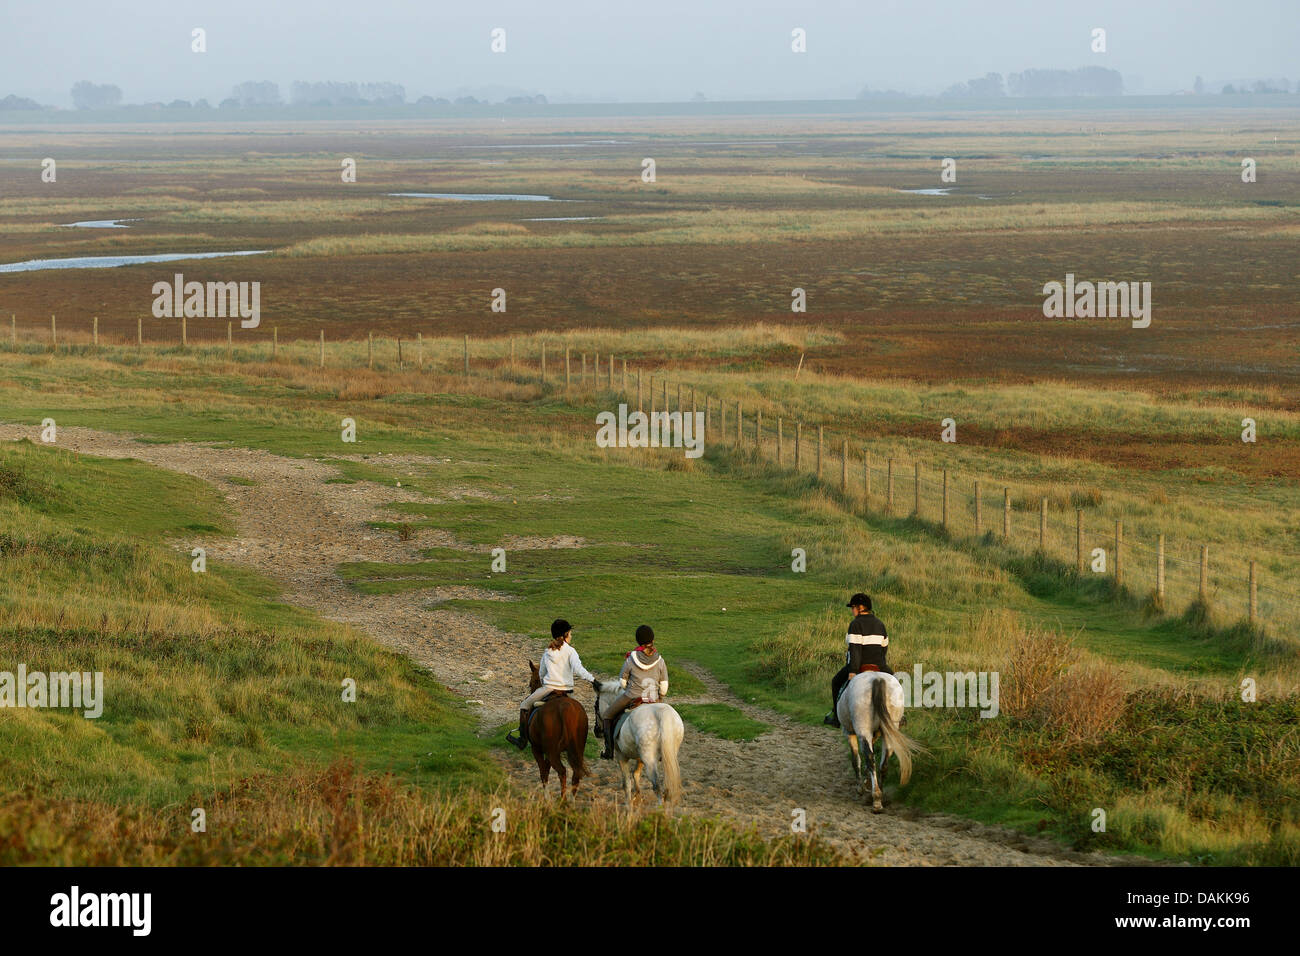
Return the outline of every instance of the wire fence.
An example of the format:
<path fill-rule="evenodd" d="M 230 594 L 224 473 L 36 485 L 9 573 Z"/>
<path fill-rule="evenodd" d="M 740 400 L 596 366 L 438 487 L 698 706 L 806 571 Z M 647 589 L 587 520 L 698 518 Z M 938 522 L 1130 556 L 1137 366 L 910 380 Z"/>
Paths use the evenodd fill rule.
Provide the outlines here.
<path fill-rule="evenodd" d="M 601 392 L 612 393 L 633 408 L 649 413 L 704 412 L 706 442 L 724 444 L 774 468 L 811 473 L 830 491 L 838 491 L 851 506 L 864 513 L 917 520 L 950 537 L 975 545 L 997 545 L 1075 572 L 1081 579 L 1102 578 L 1117 586 L 1114 591 L 1148 599 L 1154 609 L 1167 611 L 1196 606 L 1220 619 L 1293 628 L 1300 619 L 1300 594 L 1286 582 L 1264 577 L 1263 568 L 1287 568 L 1286 554 L 1247 542 L 1197 542 L 1128 527 L 1092 500 L 1077 500 L 1057 487 L 1048 498 L 1018 482 L 962 473 L 925 460 L 873 453 L 872 444 L 892 436 L 864 436 L 790 418 L 765 401 L 763 409 L 747 410 L 739 400 L 723 400 L 660 369 L 646 370 L 612 354 L 574 352 L 571 346 L 528 338 L 529 356 L 509 337 L 477 339 L 421 335 L 327 341 L 323 329 L 315 339 L 280 340 L 277 329 L 261 330 L 260 342 L 229 321 L 224 339 L 191 343 L 185 321 L 166 327 L 167 337 L 146 336 L 144 319 L 137 321 L 135 337 L 101 338 L 97 317 L 89 328 L 60 329 L 52 316 L 48 335 L 19 327 L 11 316 L 10 350 L 88 351 L 129 348 L 184 349 L 233 360 L 283 362 L 322 367 L 429 372 L 473 378 L 509 375 L 594 398 Z"/>

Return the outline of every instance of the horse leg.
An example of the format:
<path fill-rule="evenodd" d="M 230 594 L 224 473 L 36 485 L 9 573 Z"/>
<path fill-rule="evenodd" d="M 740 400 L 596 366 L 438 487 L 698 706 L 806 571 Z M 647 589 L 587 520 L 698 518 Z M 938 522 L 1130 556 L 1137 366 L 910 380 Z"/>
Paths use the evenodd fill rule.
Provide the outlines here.
<path fill-rule="evenodd" d="M 534 748 L 534 756 L 539 768 L 540 781 L 542 789 L 545 790 L 549 778 L 550 764 L 544 752 Z"/>
<path fill-rule="evenodd" d="M 872 793 L 872 813 L 879 813 L 883 811 L 882 792 L 880 787 L 872 745 L 868 743 L 865 763 L 868 769 Z"/>
<path fill-rule="evenodd" d="M 660 779 L 660 772 L 656 759 L 652 756 L 647 760 L 646 755 L 642 755 L 642 760 L 641 765 L 647 775 L 653 791 L 659 798 L 662 805 L 662 783 Z"/>
<path fill-rule="evenodd" d="M 627 759 L 616 749 L 616 756 L 618 757 L 620 770 L 629 811 L 633 808 L 633 774 L 631 768 L 631 761 Z"/>
<path fill-rule="evenodd" d="M 850 733 L 847 737 L 851 753 L 851 760 L 855 776 L 855 779 L 859 781 L 859 793 L 862 789 L 862 783 L 861 764 L 858 739 L 857 735 Z"/>
<path fill-rule="evenodd" d="M 644 765 L 639 759 L 635 761 L 635 766 L 632 777 L 633 781 L 633 790 L 635 795 L 635 799 L 640 800 L 641 786 L 641 778 Z"/>

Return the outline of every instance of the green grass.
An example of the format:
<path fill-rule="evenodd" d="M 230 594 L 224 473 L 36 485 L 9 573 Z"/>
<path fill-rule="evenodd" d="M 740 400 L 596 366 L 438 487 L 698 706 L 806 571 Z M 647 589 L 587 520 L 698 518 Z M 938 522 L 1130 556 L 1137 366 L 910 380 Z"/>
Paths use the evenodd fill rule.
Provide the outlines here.
<path fill-rule="evenodd" d="M 749 742 L 756 739 L 769 729 L 769 725 L 749 717 L 736 708 L 726 704 L 712 703 L 708 704 L 675 704 L 675 708 L 684 720 L 701 732 L 728 740 Z"/>
<path fill-rule="evenodd" d="M 248 774 L 352 757 L 365 769 L 389 770 L 430 785 L 493 784 L 498 776 L 473 731 L 473 717 L 425 674 L 358 634 L 275 600 L 276 585 L 250 572 L 211 561 L 205 574 L 191 572 L 188 546 L 226 533 L 229 523 L 216 491 L 201 481 L 133 461 L 77 457 L 61 450 L 23 443 L 0 446 L 0 500 L 0 548 L 7 568 L 0 589 L 5 615 L 0 631 L 0 658 L 9 669 L 101 671 L 105 687 L 104 715 L 92 721 L 63 710 L 14 710 L 0 724 L 0 789 L 36 785 L 43 793 L 71 798 L 156 804 Z M 359 685 L 357 703 L 342 702 L 342 682 L 349 677 Z"/>

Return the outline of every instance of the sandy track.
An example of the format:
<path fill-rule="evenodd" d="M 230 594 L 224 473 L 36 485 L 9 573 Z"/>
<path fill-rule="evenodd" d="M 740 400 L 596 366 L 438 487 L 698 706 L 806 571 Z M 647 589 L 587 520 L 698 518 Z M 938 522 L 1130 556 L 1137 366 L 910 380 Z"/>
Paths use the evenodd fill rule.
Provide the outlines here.
<path fill-rule="evenodd" d="M 487 729 L 513 719 L 525 686 L 525 661 L 539 654 L 541 639 L 504 632 L 463 611 L 437 607 L 438 600 L 463 596 L 465 588 L 429 589 L 372 597 L 354 592 L 334 572 L 339 563 L 355 561 L 405 562 L 418 560 L 421 546 L 462 546 L 444 531 L 418 530 L 409 541 L 367 527 L 367 522 L 393 519 L 383 507 L 391 502 L 436 500 L 405 489 L 368 482 L 328 484 L 338 473 L 330 464 L 221 445 L 140 443 L 129 436 L 78 428 L 61 428 L 58 443 L 63 448 L 110 458 L 133 458 L 208 481 L 223 492 L 235 515 L 235 538 L 197 536 L 183 547 L 205 546 L 211 559 L 242 563 L 282 583 L 284 600 L 357 627 L 382 645 L 410 658 L 480 710 L 480 728 Z M 1089 865 L 1137 862 L 1070 851 L 1055 843 L 945 815 L 920 815 L 895 806 L 873 816 L 858 797 L 842 736 L 828 728 L 810 727 L 736 697 L 704 670 L 679 660 L 705 684 L 706 695 L 680 700 L 725 702 L 772 726 L 754 742 L 730 742 L 688 729 L 681 756 L 684 785 L 683 810 L 754 822 L 762 833 L 788 833 L 794 809 L 804 809 L 809 826 L 825 838 L 868 861 L 910 865 Z M 594 761 L 593 787 L 606 797 L 618 791 L 618 771 L 614 762 Z M 536 787 L 536 766 L 509 759 L 503 761 L 514 780 Z M 38 438 L 33 426 L 0 425 L 0 439 Z M 436 468 L 447 459 L 404 456 L 393 463 Z M 530 547 L 577 547 L 581 540 L 567 537 L 553 541 L 527 539 Z M 590 709 L 591 691 L 580 686 L 577 696 Z M 490 555 L 484 550 L 485 585 Z"/>

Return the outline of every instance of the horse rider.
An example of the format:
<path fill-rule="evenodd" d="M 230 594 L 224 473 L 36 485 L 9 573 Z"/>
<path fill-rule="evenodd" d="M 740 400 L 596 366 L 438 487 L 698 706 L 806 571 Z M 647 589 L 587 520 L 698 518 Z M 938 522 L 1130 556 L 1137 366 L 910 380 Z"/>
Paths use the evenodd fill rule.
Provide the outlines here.
<path fill-rule="evenodd" d="M 865 670 L 877 671 L 889 674 L 894 673 L 886 661 L 889 643 L 885 626 L 872 612 L 872 599 L 867 595 L 858 591 L 846 603 L 853 613 L 846 635 L 846 663 L 834 676 L 831 683 L 832 695 L 832 708 L 822 722 L 836 728 L 841 727 L 836 711 L 836 707 L 840 693 L 851 677 Z"/>
<path fill-rule="evenodd" d="M 517 736 L 508 732 L 506 739 L 521 749 L 528 745 L 528 721 L 530 710 L 556 691 L 572 692 L 575 676 L 590 681 L 594 680 L 593 675 L 585 669 L 576 650 L 571 646 L 572 636 L 571 624 L 562 619 L 556 619 L 551 626 L 552 640 L 542 655 L 539 668 L 540 687 L 528 695 L 520 704 L 520 721 Z"/>
<path fill-rule="evenodd" d="M 653 630 L 647 625 L 640 625 L 634 633 L 639 646 L 627 654 L 619 676 L 621 692 L 606 708 L 601 714 L 604 729 L 605 749 L 601 755 L 602 759 L 611 759 L 614 754 L 614 732 L 617 719 L 620 713 L 635 703 L 655 702 L 666 696 L 668 689 L 668 675 L 665 661 L 655 648 Z"/>

